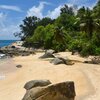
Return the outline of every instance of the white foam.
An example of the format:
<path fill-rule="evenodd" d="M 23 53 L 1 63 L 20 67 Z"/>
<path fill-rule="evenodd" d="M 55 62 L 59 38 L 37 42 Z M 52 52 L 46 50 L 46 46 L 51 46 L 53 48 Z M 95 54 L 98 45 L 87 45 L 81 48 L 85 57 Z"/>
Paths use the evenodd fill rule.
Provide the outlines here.
<path fill-rule="evenodd" d="M 0 54 L 0 57 L 4 57 L 6 55 L 4 54 Z"/>

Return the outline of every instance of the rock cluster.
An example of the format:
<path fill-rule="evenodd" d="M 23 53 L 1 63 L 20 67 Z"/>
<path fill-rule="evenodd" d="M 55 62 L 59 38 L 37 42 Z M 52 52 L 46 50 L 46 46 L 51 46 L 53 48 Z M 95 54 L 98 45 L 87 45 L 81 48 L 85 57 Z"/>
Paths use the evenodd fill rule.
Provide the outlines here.
<path fill-rule="evenodd" d="M 100 56 L 99 56 L 92 58 L 91 61 L 93 64 L 100 64 Z"/>
<path fill-rule="evenodd" d="M 11 57 L 16 56 L 21 56 L 19 55 L 23 56 L 27 56 L 31 54 L 35 54 L 34 50 L 28 50 L 24 48 L 19 47 L 21 48 L 19 48 L 11 46 L 6 46 L 8 47 L 4 47 L 0 48 L 0 53 L 6 54 L 6 55 Z"/>
<path fill-rule="evenodd" d="M 38 84 L 38 87 L 30 88 L 32 89 L 27 90 L 25 95 L 24 96 L 22 100 L 75 100 L 76 93 L 75 92 L 74 82 L 70 81 L 69 82 L 65 82 L 54 84 L 49 85 L 45 86 L 42 86 L 42 88 L 40 84 L 40 87 Z"/>
<path fill-rule="evenodd" d="M 96 56 L 92 58 L 91 57 L 91 61 L 84 61 L 84 63 L 93 64 L 100 64 L 100 56 Z"/>
<path fill-rule="evenodd" d="M 62 58 L 63 57 L 55 57 L 54 52 L 54 50 L 47 50 L 45 53 L 45 54 L 38 58 L 44 59 L 47 58 L 55 58 L 51 60 L 50 63 L 53 63 L 55 65 L 61 64 L 72 65 L 74 64 L 71 60 Z"/>

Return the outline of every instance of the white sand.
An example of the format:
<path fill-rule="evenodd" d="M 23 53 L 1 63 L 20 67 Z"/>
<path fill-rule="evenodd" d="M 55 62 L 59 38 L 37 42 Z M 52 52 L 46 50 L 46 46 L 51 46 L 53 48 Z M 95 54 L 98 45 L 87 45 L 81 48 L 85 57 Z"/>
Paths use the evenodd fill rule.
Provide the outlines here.
<path fill-rule="evenodd" d="M 23 67 L 13 72 L 13 71 L 7 74 L 6 78 L 4 80 L 0 80 L 0 100 L 21 100 L 25 93 L 26 92 L 24 88 L 23 87 L 25 83 L 31 80 L 40 79 L 48 79 L 53 83 L 57 83 L 65 81 L 73 81 L 75 82 L 76 94 L 76 100 L 100 100 L 100 66 L 98 65 L 89 64 L 77 63 L 73 64 L 75 65 L 69 66 L 63 64 L 59 65 L 54 65 L 48 62 L 50 61 L 46 60 L 42 60 L 38 58 L 38 57 L 42 55 L 42 53 L 38 53 L 38 54 L 31 56 L 33 55 L 26 57 L 17 57 L 13 59 L 16 65 L 19 64 L 21 64 Z M 73 56 L 69 53 L 67 52 L 63 52 L 56 56 L 68 57 L 74 60 L 84 61 L 85 59 L 75 55 Z"/>

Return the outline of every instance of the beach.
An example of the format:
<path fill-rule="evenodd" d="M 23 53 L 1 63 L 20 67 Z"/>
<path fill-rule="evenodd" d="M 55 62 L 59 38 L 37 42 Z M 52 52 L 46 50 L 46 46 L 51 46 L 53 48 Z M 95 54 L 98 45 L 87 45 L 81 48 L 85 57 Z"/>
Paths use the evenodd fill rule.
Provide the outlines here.
<path fill-rule="evenodd" d="M 1 0 L 0 5 L 0 100 L 100 100 L 100 0 L 35 0 L 9 0 L 7 3 L 7 0 Z"/>
<path fill-rule="evenodd" d="M 46 79 L 50 80 L 53 83 L 58 83 L 66 81 L 74 81 L 75 84 L 76 98 L 75 100 L 100 100 L 100 80 L 100 65 L 89 64 L 81 63 L 88 59 L 87 58 L 83 58 L 77 55 L 71 55 L 71 52 L 61 52 L 55 55 L 57 56 L 64 57 L 64 58 L 68 57 L 70 59 L 80 61 L 78 62 L 77 62 L 73 65 L 66 65 L 62 64 L 58 65 L 54 65 L 49 62 L 51 60 L 49 59 L 39 59 L 40 56 L 44 54 L 45 53 L 36 53 L 35 55 L 25 56 L 21 56 L 15 57 L 11 59 L 6 63 L 0 65 L 0 72 L 2 72 L 5 77 L 4 79 L 0 80 L 0 100 L 21 100 L 26 92 L 27 91 L 23 88 L 25 84 L 25 83 L 31 80 Z M 22 65 L 22 68 L 16 68 L 16 65 L 20 65 L 18 64 Z M 2 68 L 5 67 L 4 69 Z"/>

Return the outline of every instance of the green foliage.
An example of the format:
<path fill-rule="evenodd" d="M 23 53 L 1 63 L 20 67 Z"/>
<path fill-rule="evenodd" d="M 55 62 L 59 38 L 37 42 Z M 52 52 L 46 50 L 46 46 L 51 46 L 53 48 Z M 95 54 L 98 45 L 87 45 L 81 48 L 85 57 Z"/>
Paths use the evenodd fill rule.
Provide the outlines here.
<path fill-rule="evenodd" d="M 91 40 L 93 44 L 94 44 L 98 47 L 100 47 L 100 33 L 93 33 L 93 36 Z"/>
<path fill-rule="evenodd" d="M 67 7 L 69 6 L 65 4 L 64 7 L 61 8 L 60 11 L 61 9 L 61 14 L 62 14 L 74 15 L 73 7 Z"/>
<path fill-rule="evenodd" d="M 96 47 L 95 50 L 95 55 L 100 55 L 100 47 Z"/>
<path fill-rule="evenodd" d="M 31 37 L 34 33 L 35 28 L 36 29 L 38 21 L 39 23 L 39 18 L 33 16 L 31 17 L 27 17 L 23 20 L 23 24 L 20 25 L 21 31 L 21 33 L 17 35 L 21 35 L 23 37 L 20 37 L 24 40 L 26 39 L 24 38 Z"/>
<path fill-rule="evenodd" d="M 45 34 L 44 47 L 46 49 L 51 49 L 53 44 L 52 41 L 53 41 L 54 31 L 54 25 L 50 25 L 50 24 L 46 26 L 45 29 Z"/>
<path fill-rule="evenodd" d="M 75 21 L 75 17 L 67 14 L 65 12 L 64 14 L 60 14 L 62 15 L 58 17 L 55 22 L 55 26 L 62 27 L 66 30 L 68 31 L 72 31 L 74 28 L 74 24 L 73 24 Z"/>
<path fill-rule="evenodd" d="M 25 41 L 25 46 L 26 46 L 30 47 L 34 45 L 34 41 L 36 43 L 42 43 L 42 45 L 44 48 L 45 49 L 53 49 L 57 51 L 63 51 L 67 49 L 68 49 L 71 51 L 75 50 L 79 52 L 82 56 L 95 55 L 100 55 L 100 0 L 99 0 L 94 8 L 90 10 L 89 8 L 85 8 L 84 6 L 78 10 L 77 15 L 74 14 L 74 12 L 73 7 L 69 7 L 66 5 L 65 5 L 61 8 L 61 12 L 59 17 L 54 20 L 50 18 L 46 17 L 42 19 L 40 19 L 34 16 L 30 17 L 26 17 L 23 21 L 23 24 L 20 25 L 21 31 L 20 33 L 15 33 L 15 37 L 16 36 L 22 37 L 20 38 Z"/>
<path fill-rule="evenodd" d="M 95 7 L 94 5 L 93 11 L 93 15 L 95 18 L 99 18 L 100 20 L 100 0 L 98 0 L 97 4 L 96 5 Z"/>
<path fill-rule="evenodd" d="M 23 46 L 28 47 L 29 47 L 33 46 L 33 42 L 31 38 L 29 37 L 25 38 L 24 42 L 25 41 L 23 45 Z"/>
<path fill-rule="evenodd" d="M 46 17 L 42 19 L 41 19 L 38 24 L 38 26 L 44 26 L 44 27 L 48 25 L 49 24 L 53 24 L 54 22 L 54 20 L 50 19 L 52 18 Z"/>
<path fill-rule="evenodd" d="M 95 54 L 95 45 L 90 42 L 84 42 L 82 46 L 82 49 L 80 53 L 82 56 L 86 56 Z"/>
<path fill-rule="evenodd" d="M 39 42 L 44 41 L 45 33 L 44 27 L 43 26 L 39 26 L 35 29 L 34 34 L 32 38 L 33 42 L 37 42 L 38 41 Z"/>
<path fill-rule="evenodd" d="M 66 50 L 66 46 L 62 43 L 59 43 L 55 41 L 53 41 L 53 45 L 52 49 L 53 49 L 57 52 L 61 51 L 65 51 Z"/>
<path fill-rule="evenodd" d="M 100 55 L 100 50 L 99 52 L 100 48 L 100 47 L 98 48 L 94 42 L 90 40 L 90 41 L 86 39 L 72 39 L 69 44 L 68 48 L 70 51 L 74 51 L 75 50 L 79 52 L 81 52 L 79 53 L 83 56 L 94 55 Z"/>
<path fill-rule="evenodd" d="M 82 47 L 83 41 L 78 39 L 72 39 L 69 44 L 68 49 L 71 51 L 76 50 L 80 52 L 82 49 Z"/>
<path fill-rule="evenodd" d="M 81 18 L 84 17 L 85 13 L 85 7 L 84 6 L 80 8 L 77 13 L 77 16 Z"/>
<path fill-rule="evenodd" d="M 89 8 L 85 9 L 86 8 L 80 8 L 78 15 L 79 17 L 78 23 L 79 21 L 80 25 L 79 23 L 80 27 L 80 30 L 85 32 L 89 40 L 90 39 L 91 39 L 92 36 L 94 31 L 95 31 L 96 24 L 94 19 L 93 18 L 91 10 Z M 84 10 L 85 10 L 85 11 L 84 12 Z"/>

